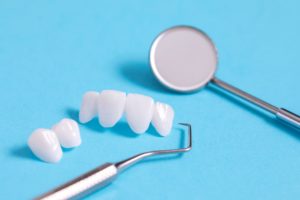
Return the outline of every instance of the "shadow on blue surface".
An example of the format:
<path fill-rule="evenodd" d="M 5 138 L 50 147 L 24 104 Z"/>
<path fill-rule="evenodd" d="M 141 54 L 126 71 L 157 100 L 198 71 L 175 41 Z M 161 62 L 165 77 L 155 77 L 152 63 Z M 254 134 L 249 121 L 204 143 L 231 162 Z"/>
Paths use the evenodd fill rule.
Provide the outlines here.
<path fill-rule="evenodd" d="M 23 144 L 25 145 L 22 145 L 15 147 L 10 150 L 10 154 L 15 157 L 25 159 L 29 159 L 34 160 L 39 162 L 43 162 L 35 156 L 30 149 L 27 144 Z M 73 150 L 75 148 L 62 148 L 63 152 L 69 152 Z"/>
<path fill-rule="evenodd" d="M 120 67 L 119 72 L 122 78 L 125 79 L 130 82 L 145 89 L 162 93 L 170 93 L 168 94 L 177 93 L 167 89 L 162 85 L 159 82 L 155 77 L 152 72 L 150 67 L 148 63 L 140 62 L 133 61 L 131 62 L 126 62 L 117 67 Z"/>
<path fill-rule="evenodd" d="M 300 141 L 300 132 L 295 129 L 277 121 L 273 116 L 266 112 L 258 108 L 253 106 L 253 105 L 230 94 L 226 92 L 211 85 L 210 84 L 207 88 L 214 93 L 231 102 L 246 110 L 254 115 L 255 115 L 261 118 L 269 124 L 278 129 L 282 131 L 287 133 L 296 139 Z"/>
<path fill-rule="evenodd" d="M 15 147 L 10 150 L 10 154 L 15 157 L 25 159 L 29 159 L 37 161 L 41 162 L 40 161 L 35 155 L 34 155 L 26 144 L 22 145 Z"/>
<path fill-rule="evenodd" d="M 108 188 L 114 183 L 112 182 L 110 183 L 109 183 L 106 185 L 105 185 L 98 189 L 92 192 L 87 194 L 83 197 L 81 198 L 84 199 L 93 199 L 95 198 L 95 194 L 99 195 L 104 195 L 108 193 L 110 193 L 108 200 L 109 199 L 110 199 L 114 197 L 115 195 L 115 193 L 111 193 L 111 189 Z M 101 196 L 102 199 L 103 196 Z M 104 199 L 106 199 L 105 197 Z"/>

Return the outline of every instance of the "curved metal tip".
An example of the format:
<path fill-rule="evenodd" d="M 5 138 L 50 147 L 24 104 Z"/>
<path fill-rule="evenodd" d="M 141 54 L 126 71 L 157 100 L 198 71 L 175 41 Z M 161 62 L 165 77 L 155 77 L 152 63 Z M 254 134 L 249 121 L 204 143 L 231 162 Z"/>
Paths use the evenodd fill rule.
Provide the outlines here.
<path fill-rule="evenodd" d="M 115 164 L 119 171 L 121 171 L 138 162 L 146 158 L 153 156 L 167 154 L 184 153 L 190 151 L 192 148 L 192 128 L 191 124 L 187 123 L 179 123 L 180 125 L 188 127 L 188 144 L 186 147 L 177 149 L 161 150 L 151 151 L 139 154 L 122 161 Z"/>
<path fill-rule="evenodd" d="M 188 134 L 189 136 L 188 145 L 185 149 L 187 150 L 185 151 L 190 151 L 192 148 L 192 128 L 191 124 L 187 123 L 178 123 L 178 124 L 188 127 Z"/>

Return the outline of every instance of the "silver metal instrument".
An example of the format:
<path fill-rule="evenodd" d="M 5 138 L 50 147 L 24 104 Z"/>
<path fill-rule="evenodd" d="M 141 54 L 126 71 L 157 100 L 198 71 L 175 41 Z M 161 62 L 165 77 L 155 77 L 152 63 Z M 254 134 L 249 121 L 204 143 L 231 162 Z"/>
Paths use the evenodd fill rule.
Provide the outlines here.
<path fill-rule="evenodd" d="M 115 163 L 106 163 L 64 184 L 59 187 L 54 189 L 43 195 L 34 199 L 38 200 L 57 200 L 74 199 L 78 199 L 97 190 L 110 183 L 117 177 L 117 175 L 129 167 L 146 158 L 158 155 L 168 154 L 183 153 L 191 150 L 192 146 L 192 128 L 190 124 L 184 123 L 179 123 L 188 128 L 188 143 L 187 147 L 183 148 L 166 150 L 159 150 L 141 153 L 119 162 Z"/>
<path fill-rule="evenodd" d="M 192 92 L 201 88 L 210 83 L 235 95 L 249 102 L 254 104 L 271 113 L 280 121 L 300 131 L 300 116 L 297 115 L 283 108 L 276 107 L 237 88 L 215 77 L 215 73 L 217 69 L 218 61 L 218 55 L 214 44 L 210 38 L 202 31 L 194 27 L 186 26 L 177 26 L 166 30 L 157 36 L 151 47 L 150 54 L 150 62 L 152 70 L 157 79 L 165 86 L 170 89 L 180 92 Z"/>

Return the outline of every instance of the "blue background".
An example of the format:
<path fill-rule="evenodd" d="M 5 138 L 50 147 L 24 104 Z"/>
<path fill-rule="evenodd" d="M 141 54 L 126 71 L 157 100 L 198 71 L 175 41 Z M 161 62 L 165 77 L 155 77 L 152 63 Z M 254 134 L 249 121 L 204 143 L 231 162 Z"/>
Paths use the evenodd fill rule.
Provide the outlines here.
<path fill-rule="evenodd" d="M 153 162 L 144 162 L 123 173 L 112 185 L 88 197 L 88 199 L 141 199 L 145 200 L 160 199 L 262 199 L 266 200 L 287 199 L 300 199 L 300 136 L 297 132 L 278 124 L 266 113 L 246 103 L 227 95 L 211 86 L 193 94 L 184 95 L 174 94 L 162 88 L 153 77 L 149 69 L 148 54 L 151 42 L 159 32 L 173 25 L 183 24 L 195 26 L 204 30 L 210 35 L 217 45 L 220 60 L 218 77 L 265 100 L 299 113 L 300 109 L 299 77 L 300 71 L 299 49 L 300 45 L 300 3 L 296 0 L 263 0 L 241 1 L 237 0 L 177 1 L 59 1 L 2 1 L 0 3 L 0 111 L 1 115 L 0 128 L 0 198 L 5 199 L 28 199 L 40 194 L 66 181 L 107 161 L 118 161 L 141 151 L 163 148 L 178 148 L 181 136 L 176 128 L 168 138 L 161 138 L 151 128 L 145 135 L 135 136 L 124 121 L 111 129 L 102 129 L 95 120 L 86 125 L 80 125 L 83 142 L 80 147 L 65 152 L 60 164 L 47 164 L 36 159 L 26 145 L 28 137 L 33 130 L 40 127 L 48 128 L 64 117 L 77 118 L 82 95 L 89 90 L 115 89 L 149 95 L 157 100 L 170 103 L 176 110 L 176 122 L 190 122 L 194 129 L 194 149 L 180 158 L 171 157 Z"/>

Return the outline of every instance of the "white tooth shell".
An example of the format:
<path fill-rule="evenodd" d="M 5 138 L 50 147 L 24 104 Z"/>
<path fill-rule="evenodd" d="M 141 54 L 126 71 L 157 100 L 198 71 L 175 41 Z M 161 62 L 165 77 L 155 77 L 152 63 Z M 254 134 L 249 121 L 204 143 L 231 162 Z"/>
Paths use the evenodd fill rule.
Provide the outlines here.
<path fill-rule="evenodd" d="M 154 107 L 154 111 L 152 119 L 152 124 L 160 135 L 163 136 L 168 136 L 172 128 L 174 116 L 174 111 L 173 109 L 170 105 L 159 102 L 156 102 L 155 106 Z"/>
<path fill-rule="evenodd" d="M 125 109 L 125 113 L 127 121 L 131 129 L 136 133 L 140 134 L 145 132 L 148 128 L 151 121 L 153 115 L 153 111 L 154 103 L 153 99 L 150 97 L 138 94 L 128 94 L 127 96 Z"/>
<path fill-rule="evenodd" d="M 97 117 L 97 99 L 100 93 L 91 91 L 90 92 L 86 92 L 83 97 L 83 98 L 79 115 L 79 121 L 82 123 L 86 123 L 93 119 L 96 115 Z"/>
<path fill-rule="evenodd" d="M 61 145 L 62 146 L 66 148 L 71 148 L 79 146 L 81 144 L 81 140 L 80 131 L 77 122 L 71 119 L 70 119 L 64 118 L 66 119 L 63 119 L 58 123 L 52 127 L 52 129 L 56 134 L 59 141 Z"/>
<path fill-rule="evenodd" d="M 126 98 L 126 93 L 118 91 L 112 90 L 104 90 L 99 94 L 98 101 L 98 109 L 99 123 L 104 127 L 112 127 L 119 121 L 123 114 L 125 108 Z"/>
<path fill-rule="evenodd" d="M 46 162 L 52 163 L 56 163 L 60 161 L 62 157 L 62 150 L 57 137 L 55 133 L 51 130 L 47 129 L 36 129 L 30 136 L 28 140 L 28 144 L 32 152 L 40 159 Z"/>

